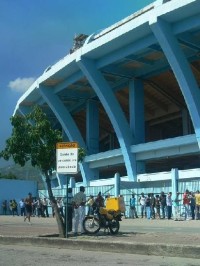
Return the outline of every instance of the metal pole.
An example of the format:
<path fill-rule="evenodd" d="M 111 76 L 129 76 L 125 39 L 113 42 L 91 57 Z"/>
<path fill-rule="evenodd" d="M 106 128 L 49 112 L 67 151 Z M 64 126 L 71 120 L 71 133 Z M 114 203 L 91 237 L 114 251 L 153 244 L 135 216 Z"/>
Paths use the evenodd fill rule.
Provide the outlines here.
<path fill-rule="evenodd" d="M 66 232 L 66 238 L 68 238 L 68 182 L 69 184 L 68 179 L 68 174 L 66 177 L 66 199 L 65 214 L 65 218 Z"/>

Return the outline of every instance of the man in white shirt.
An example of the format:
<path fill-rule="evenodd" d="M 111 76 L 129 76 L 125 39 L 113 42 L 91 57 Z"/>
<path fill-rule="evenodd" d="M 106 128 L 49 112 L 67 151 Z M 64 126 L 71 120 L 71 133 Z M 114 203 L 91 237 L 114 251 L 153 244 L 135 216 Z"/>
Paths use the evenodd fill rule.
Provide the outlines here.
<path fill-rule="evenodd" d="M 44 217 L 49 217 L 48 208 L 48 201 L 45 197 L 42 202 L 43 213 Z"/>
<path fill-rule="evenodd" d="M 85 215 L 85 210 L 86 196 L 84 192 L 85 192 L 85 187 L 81 185 L 80 190 L 78 193 L 76 193 L 72 200 L 72 205 L 74 209 L 74 235 L 77 235 L 78 231 L 78 227 L 80 223 L 81 234 L 85 233 L 84 232 L 83 226 L 83 222 Z"/>
<path fill-rule="evenodd" d="M 141 207 L 141 218 L 143 218 L 145 213 L 147 212 L 145 212 L 146 204 L 146 196 L 145 198 L 144 193 L 141 193 L 141 196 L 139 198 L 139 203 Z"/>

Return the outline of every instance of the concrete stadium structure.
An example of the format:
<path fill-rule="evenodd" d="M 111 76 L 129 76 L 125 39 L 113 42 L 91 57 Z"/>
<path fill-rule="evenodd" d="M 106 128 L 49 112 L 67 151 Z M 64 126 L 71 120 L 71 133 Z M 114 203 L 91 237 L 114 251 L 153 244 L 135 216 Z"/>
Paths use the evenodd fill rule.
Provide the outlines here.
<path fill-rule="evenodd" d="M 112 178 L 117 172 L 120 177 L 125 177 L 128 182 L 136 185 L 137 181 L 144 182 L 157 181 L 168 180 L 172 180 L 171 191 L 177 190 L 176 179 L 187 178 L 196 182 L 195 190 L 199 185 L 200 175 L 200 158 L 199 153 L 200 141 L 200 5 L 200 0 L 158 0 L 119 22 L 101 31 L 86 37 L 84 34 L 80 35 L 81 44 L 77 45 L 62 59 L 55 64 L 48 67 L 19 100 L 14 113 L 27 114 L 35 104 L 40 105 L 52 123 L 54 127 L 63 130 L 64 141 L 76 141 L 88 151 L 84 163 L 80 164 L 80 172 L 75 178 L 87 185 L 100 179 Z M 55 175 L 59 186 L 62 187 L 62 176 Z"/>

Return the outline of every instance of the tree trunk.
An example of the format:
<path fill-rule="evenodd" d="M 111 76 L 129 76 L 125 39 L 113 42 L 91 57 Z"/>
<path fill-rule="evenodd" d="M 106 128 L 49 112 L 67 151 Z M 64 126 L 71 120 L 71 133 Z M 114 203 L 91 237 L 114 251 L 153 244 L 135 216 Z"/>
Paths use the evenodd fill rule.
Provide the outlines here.
<path fill-rule="evenodd" d="M 51 181 L 49 176 L 47 172 L 45 172 L 46 181 L 49 197 L 51 204 L 52 207 L 55 213 L 55 215 L 58 227 L 59 233 L 59 237 L 64 238 L 66 233 L 65 230 L 65 224 L 61 215 L 58 208 L 57 203 L 53 194 L 51 186 Z"/>

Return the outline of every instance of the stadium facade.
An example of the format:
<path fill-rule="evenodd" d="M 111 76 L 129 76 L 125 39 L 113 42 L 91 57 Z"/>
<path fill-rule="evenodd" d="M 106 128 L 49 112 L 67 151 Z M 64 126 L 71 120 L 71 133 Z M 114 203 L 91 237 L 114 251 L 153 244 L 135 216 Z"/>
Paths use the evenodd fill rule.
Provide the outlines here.
<path fill-rule="evenodd" d="M 200 0 L 158 0 L 119 22 L 101 31 L 88 36 L 81 34 L 75 38 L 75 45 L 67 55 L 55 64 L 48 67 L 19 100 L 14 113 L 26 114 L 31 111 L 32 105 L 40 105 L 48 117 L 54 127 L 62 130 L 65 141 L 77 141 L 87 152 L 84 163 L 80 164 L 80 173 L 74 177 L 87 186 L 111 178 L 127 181 L 129 188 L 138 187 L 148 187 L 147 183 L 154 182 L 151 186 L 174 191 L 178 189 L 177 180 L 183 180 L 181 191 L 188 185 L 195 189 L 199 187 L 200 173 L 200 158 L 199 154 L 200 142 L 200 6 Z M 64 185 L 63 177 L 55 174 L 55 179 L 60 187 Z"/>

